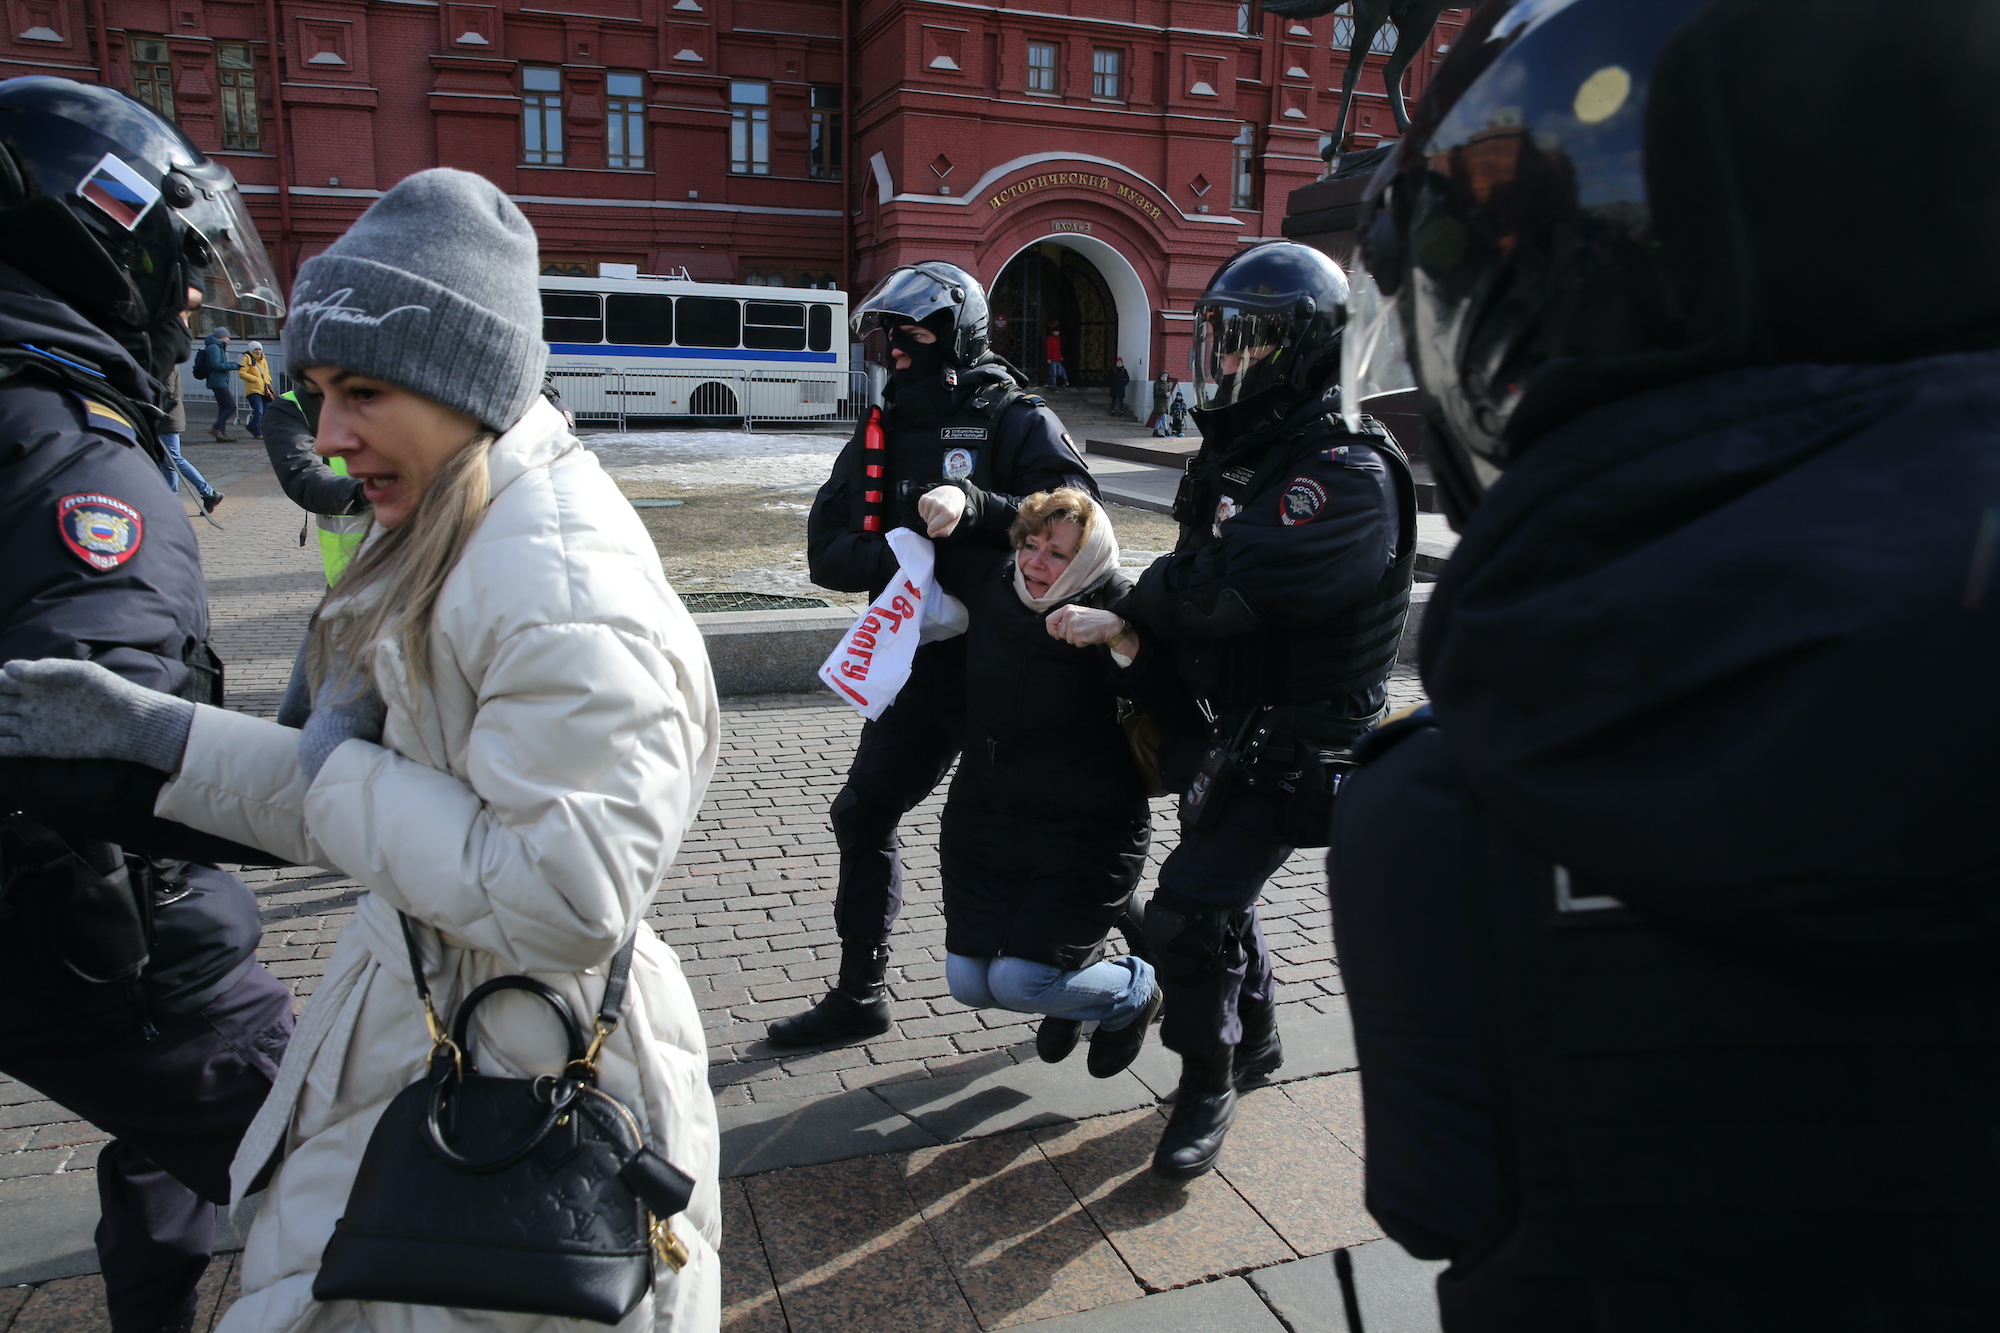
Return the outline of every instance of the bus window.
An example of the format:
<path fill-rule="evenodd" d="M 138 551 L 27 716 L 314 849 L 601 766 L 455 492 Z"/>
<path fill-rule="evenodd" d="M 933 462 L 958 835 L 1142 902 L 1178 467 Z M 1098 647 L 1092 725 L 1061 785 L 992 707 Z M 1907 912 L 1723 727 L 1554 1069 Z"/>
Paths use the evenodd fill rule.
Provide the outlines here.
<path fill-rule="evenodd" d="M 829 305 L 817 304 L 810 307 L 809 314 L 809 348 L 813 351 L 827 351 L 831 349 L 832 341 L 832 311 Z"/>
<path fill-rule="evenodd" d="M 746 348 L 803 351 L 806 344 L 806 309 L 801 303 L 745 302 L 745 326 L 743 332 L 743 344 Z"/>
<path fill-rule="evenodd" d="M 541 297 L 544 314 L 544 340 L 550 343 L 598 343 L 602 341 L 603 327 L 600 295 L 587 293 L 542 292 Z"/>
<path fill-rule="evenodd" d="M 679 345 L 686 347 L 735 348 L 740 345 L 739 332 L 742 305 L 738 300 L 727 298 L 683 296 L 678 298 L 677 327 Z"/>
<path fill-rule="evenodd" d="M 665 346 L 673 342 L 673 298 L 665 295 L 613 294 L 606 297 L 606 317 L 607 341 L 614 344 Z"/>

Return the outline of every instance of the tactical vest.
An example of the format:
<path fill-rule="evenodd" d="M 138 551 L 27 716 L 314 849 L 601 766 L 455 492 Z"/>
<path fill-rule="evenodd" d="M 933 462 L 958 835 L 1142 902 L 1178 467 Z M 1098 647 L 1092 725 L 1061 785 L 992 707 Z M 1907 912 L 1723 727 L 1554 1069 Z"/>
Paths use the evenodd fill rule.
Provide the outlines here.
<path fill-rule="evenodd" d="M 370 516 L 366 513 L 357 515 L 331 515 L 317 514 L 312 517 L 318 530 L 318 543 L 324 572 L 329 587 L 336 585 L 362 543 L 370 523 Z M 337 475 L 348 476 L 344 458 L 329 459 L 328 467 Z M 304 412 L 294 390 L 281 395 Z"/>
<path fill-rule="evenodd" d="M 899 484 L 963 479 L 983 490 L 993 489 L 993 457 L 998 445 L 1001 421 L 1009 408 L 1019 401 L 1040 407 L 1043 399 L 1026 393 L 1008 381 L 997 381 L 981 387 L 945 422 L 901 427 L 879 407 L 870 408 L 864 431 L 863 466 L 866 483 L 856 514 L 858 531 L 885 532 L 897 525 Z"/>
<path fill-rule="evenodd" d="M 1267 626 L 1253 633 L 1222 641 L 1203 667 L 1189 673 L 1198 689 L 1202 686 L 1225 702 L 1248 700 L 1275 706 L 1309 705 L 1339 700 L 1381 685 L 1395 665 L 1408 608 L 1416 557 L 1416 496 L 1409 461 L 1384 426 L 1366 418 L 1361 434 L 1383 459 L 1394 483 L 1398 502 L 1397 555 L 1369 595 L 1324 623 L 1311 626 Z M 1291 438 L 1276 443 L 1259 466 L 1189 471 L 1182 480 L 1173 515 L 1182 526 L 1182 549 L 1198 549 L 1221 542 L 1214 517 L 1223 499 L 1248 508 L 1285 474 L 1317 452 L 1347 448 L 1343 441 L 1355 438 L 1333 417 L 1323 417 Z"/>

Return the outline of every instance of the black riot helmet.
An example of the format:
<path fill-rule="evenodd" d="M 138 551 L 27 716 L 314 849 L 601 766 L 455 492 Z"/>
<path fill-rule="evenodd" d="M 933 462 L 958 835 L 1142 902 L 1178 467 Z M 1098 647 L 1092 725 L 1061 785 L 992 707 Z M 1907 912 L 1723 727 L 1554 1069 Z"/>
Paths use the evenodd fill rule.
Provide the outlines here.
<path fill-rule="evenodd" d="M 1346 316 L 1348 283 L 1339 266 L 1318 250 L 1292 242 L 1272 242 L 1252 247 L 1230 258 L 1217 271 L 1193 307 L 1191 374 L 1198 408 L 1211 410 L 1263 403 L 1279 408 L 1322 393 L 1338 373 L 1340 342 Z"/>
<path fill-rule="evenodd" d="M 1834 17 L 1812 0 L 1488 0 L 1452 45 L 1397 152 L 1369 185 L 1342 382 L 1350 414 L 1369 396 L 1416 385 L 1431 424 L 1446 507 L 1456 522 L 1534 439 L 1591 407 L 1647 389 L 1733 367 L 1794 362 L 1881 362 L 2000 344 L 2000 159 L 2000 89 L 1993 76 L 2000 35 L 1987 0 L 1854 0 Z M 1854 96 L 1859 85 L 1920 88 L 1923 95 L 1883 102 Z M 1862 183 L 1878 169 L 1896 184 L 1871 204 Z"/>
<path fill-rule="evenodd" d="M 989 307 L 984 289 L 972 275 L 952 263 L 929 261 L 892 270 L 854 309 L 851 322 L 855 340 L 863 344 L 867 359 L 886 364 L 887 335 L 896 325 L 919 324 L 936 334 L 948 364 L 970 368 L 986 357 L 990 343 Z"/>
<path fill-rule="evenodd" d="M 33 76 L 0 81 L 0 257 L 51 289 L 122 344 L 157 379 L 165 380 L 188 343 L 180 318 L 190 286 L 202 288 L 206 307 L 276 319 L 285 311 L 278 281 L 232 177 L 152 109 L 115 90 L 53 77 Z"/>

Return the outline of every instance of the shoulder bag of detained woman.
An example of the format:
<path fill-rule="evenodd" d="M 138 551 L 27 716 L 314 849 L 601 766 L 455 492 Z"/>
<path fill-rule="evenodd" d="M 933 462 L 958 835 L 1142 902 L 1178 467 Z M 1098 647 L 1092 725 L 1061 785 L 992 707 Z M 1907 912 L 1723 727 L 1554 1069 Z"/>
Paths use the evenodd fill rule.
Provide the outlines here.
<path fill-rule="evenodd" d="M 587 1038 L 563 995 L 535 978 L 500 976 L 476 988 L 460 1002 L 448 1031 L 434 1011 L 413 923 L 404 915 L 402 928 L 433 1043 L 427 1076 L 392 1098 L 365 1149 L 344 1215 L 337 1223 L 312 1286 L 315 1299 L 376 1301 L 576 1318 L 614 1325 L 633 1309 L 652 1285 L 655 1259 L 678 1271 L 689 1259 L 670 1222 L 688 1204 L 694 1181 L 647 1145 L 632 1110 L 597 1087 L 597 1059 L 605 1039 L 620 1023 L 635 941 L 629 937 L 611 961 L 593 1033 Z M 469 1035 L 479 1005 L 503 990 L 539 997 L 556 1016 L 568 1042 L 563 1072 L 528 1079 L 480 1075 Z"/>

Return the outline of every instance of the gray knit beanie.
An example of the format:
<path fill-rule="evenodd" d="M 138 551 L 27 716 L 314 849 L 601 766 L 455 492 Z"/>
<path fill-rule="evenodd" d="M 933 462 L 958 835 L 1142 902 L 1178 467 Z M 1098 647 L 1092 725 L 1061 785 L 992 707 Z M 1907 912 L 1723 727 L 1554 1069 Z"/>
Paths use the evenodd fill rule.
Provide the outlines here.
<path fill-rule="evenodd" d="M 294 374 L 306 367 L 331 366 L 401 385 L 501 432 L 512 427 L 530 407 L 543 385 L 547 353 L 542 335 L 537 237 L 527 219 L 493 183 L 476 174 L 441 167 L 409 176 L 375 202 L 333 246 L 300 266 L 284 340 L 287 367 Z"/>

